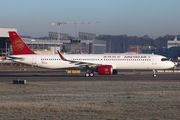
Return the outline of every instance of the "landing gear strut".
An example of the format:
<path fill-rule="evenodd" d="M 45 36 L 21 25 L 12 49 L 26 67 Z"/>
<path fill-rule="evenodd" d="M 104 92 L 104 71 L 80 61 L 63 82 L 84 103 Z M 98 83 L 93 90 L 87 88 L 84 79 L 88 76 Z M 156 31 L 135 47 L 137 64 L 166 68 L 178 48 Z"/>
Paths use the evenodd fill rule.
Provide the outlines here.
<path fill-rule="evenodd" d="M 153 70 L 153 77 L 156 77 L 156 70 Z"/>

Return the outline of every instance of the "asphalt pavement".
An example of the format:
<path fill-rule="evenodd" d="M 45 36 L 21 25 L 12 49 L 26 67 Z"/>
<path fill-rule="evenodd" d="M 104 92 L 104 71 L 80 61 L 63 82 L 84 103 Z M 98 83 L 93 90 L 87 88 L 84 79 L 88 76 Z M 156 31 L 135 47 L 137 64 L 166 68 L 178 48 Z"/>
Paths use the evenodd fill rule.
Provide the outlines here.
<path fill-rule="evenodd" d="M 10 81 L 18 79 L 30 81 L 158 81 L 180 81 L 180 74 L 167 73 L 161 74 L 163 73 L 157 73 L 157 75 L 155 78 L 151 75 L 153 74 L 148 72 L 142 73 L 134 73 L 134 74 L 127 72 L 128 73 L 124 72 L 122 74 L 114 75 L 101 75 L 95 74 L 95 76 L 93 77 L 86 77 L 85 78 L 84 73 L 78 74 L 68 74 L 64 72 L 49 72 L 51 73 L 45 72 L 39 72 L 35 71 L 37 72 L 0 72 L 0 81 Z"/>

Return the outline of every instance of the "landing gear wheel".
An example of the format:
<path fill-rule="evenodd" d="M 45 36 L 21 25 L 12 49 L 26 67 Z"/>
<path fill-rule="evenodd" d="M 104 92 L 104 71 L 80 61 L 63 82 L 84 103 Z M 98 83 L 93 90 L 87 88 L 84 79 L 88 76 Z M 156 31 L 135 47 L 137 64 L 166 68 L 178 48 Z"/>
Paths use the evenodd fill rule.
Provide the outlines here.
<path fill-rule="evenodd" d="M 89 77 L 90 75 L 87 71 L 85 74 L 85 77 Z"/>
<path fill-rule="evenodd" d="M 94 77 L 94 72 L 86 72 L 85 75 L 85 77 Z"/>
<path fill-rule="evenodd" d="M 156 77 L 156 70 L 153 70 L 153 77 Z"/>
<path fill-rule="evenodd" d="M 90 77 L 94 77 L 94 73 L 92 71 L 90 74 L 89 72 Z"/>

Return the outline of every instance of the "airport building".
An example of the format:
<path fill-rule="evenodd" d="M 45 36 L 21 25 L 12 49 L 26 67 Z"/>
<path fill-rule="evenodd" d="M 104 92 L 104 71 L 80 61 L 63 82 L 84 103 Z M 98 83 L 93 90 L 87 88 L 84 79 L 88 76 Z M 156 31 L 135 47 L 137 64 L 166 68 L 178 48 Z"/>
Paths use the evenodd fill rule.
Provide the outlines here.
<path fill-rule="evenodd" d="M 58 33 L 56 32 L 49 32 L 49 39 L 47 40 L 34 39 L 26 38 L 22 38 L 29 47 L 34 51 L 39 54 L 53 54 L 57 52 L 57 50 L 59 50 L 66 53 L 78 53 L 80 52 L 86 54 L 96 54 L 105 53 L 109 51 L 108 48 L 108 43 L 106 46 L 106 42 L 101 40 L 97 40 L 96 37 L 96 35 L 91 33 L 79 32 L 78 36 L 77 38 L 69 37 L 68 34 L 62 33 L 60 33 L 60 40 L 58 40 Z M 151 49 L 146 50 L 142 49 L 142 53 L 150 53 L 159 54 L 169 57 L 167 58 L 172 58 L 175 60 L 177 60 L 180 55 L 180 41 L 176 38 L 172 41 L 173 40 L 168 40 L 167 44 L 167 48 L 157 49 Z M 8 31 L 16 31 L 17 33 L 17 29 L 13 28 L 0 28 L 0 56 L 6 56 L 10 54 L 12 54 L 11 51 L 11 46 L 9 40 L 9 36 Z M 129 49 L 129 51 L 135 50 L 137 53 L 137 49 L 139 53 L 139 48 L 136 47 Z"/>
<path fill-rule="evenodd" d="M 158 49 L 152 48 L 154 49 L 144 49 L 143 48 L 142 53 L 152 53 L 161 55 L 165 56 L 169 58 L 172 58 L 174 60 L 180 60 L 180 58 L 178 58 L 180 55 L 180 40 L 179 42 L 176 36 L 174 40 L 168 40 L 167 43 L 167 47 L 162 48 Z"/>
<path fill-rule="evenodd" d="M 106 43 L 105 41 L 94 39 L 96 38 L 95 34 L 91 34 L 82 32 L 79 32 L 79 37 L 77 38 L 69 38 L 68 34 L 61 33 L 60 36 L 60 40 L 58 40 L 58 33 L 54 32 L 49 32 L 49 40 L 42 40 L 36 39 L 22 38 L 31 49 L 37 53 L 42 53 L 43 55 L 43 51 L 42 50 L 48 51 L 52 51 L 53 54 L 57 52 L 57 50 L 59 50 L 66 53 L 76 54 L 79 53 L 92 54 L 96 54 L 105 53 L 106 51 Z M 42 52 L 39 52 L 40 51 Z"/>
<path fill-rule="evenodd" d="M 79 37 L 77 38 L 73 38 L 68 36 L 68 34 L 61 33 L 60 36 L 60 40 L 58 40 L 58 33 L 56 32 L 49 32 L 49 38 L 48 40 L 44 40 L 27 38 L 22 38 L 29 47 L 38 54 L 54 54 L 59 50 L 66 53 L 77 53 L 92 54 L 105 53 L 106 51 L 106 42 L 101 40 L 96 40 L 96 35 L 91 33 L 89 33 L 79 32 Z M 11 46 L 9 40 L 9 36 L 8 31 L 16 31 L 17 33 L 17 29 L 13 28 L 0 28 L 0 52 L 1 56 L 6 56 L 13 53 L 12 52 Z"/>
<path fill-rule="evenodd" d="M 173 58 L 175 60 L 179 59 L 178 58 L 179 55 L 180 57 L 180 40 L 179 42 L 177 37 L 175 37 L 175 39 L 173 41 L 171 40 L 168 41 L 167 46 L 168 52 L 168 56 L 169 58 Z"/>
<path fill-rule="evenodd" d="M 9 36 L 8 31 L 17 31 L 17 29 L 13 28 L 0 28 L 0 56 L 6 56 L 10 51 L 10 47 Z"/>

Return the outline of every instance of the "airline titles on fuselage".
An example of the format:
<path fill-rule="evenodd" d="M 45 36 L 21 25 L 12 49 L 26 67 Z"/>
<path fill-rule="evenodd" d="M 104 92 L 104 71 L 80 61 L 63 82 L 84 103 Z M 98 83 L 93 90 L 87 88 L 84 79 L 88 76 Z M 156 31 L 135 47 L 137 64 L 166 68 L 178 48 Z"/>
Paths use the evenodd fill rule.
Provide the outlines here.
<path fill-rule="evenodd" d="M 148 56 L 124 56 L 124 58 L 150 58 L 150 56 L 146 57 Z"/>
<path fill-rule="evenodd" d="M 127 55 L 129 56 L 123 56 L 124 59 L 125 58 L 150 58 L 150 56 L 138 56 L 140 55 L 136 56 L 132 55 L 131 56 Z M 107 56 L 103 56 L 103 58 L 121 58 L 122 56 L 118 56 L 112 55 L 114 56 L 105 55 Z"/>

